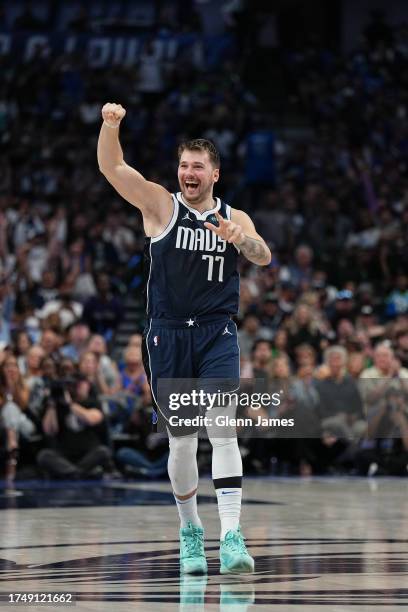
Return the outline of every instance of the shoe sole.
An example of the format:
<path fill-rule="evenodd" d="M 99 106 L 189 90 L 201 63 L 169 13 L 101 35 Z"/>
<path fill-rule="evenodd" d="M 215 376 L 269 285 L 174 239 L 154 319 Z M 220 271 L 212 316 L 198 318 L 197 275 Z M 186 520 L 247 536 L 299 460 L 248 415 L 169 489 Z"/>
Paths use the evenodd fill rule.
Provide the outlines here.
<path fill-rule="evenodd" d="M 223 574 L 234 574 L 253 573 L 255 568 L 254 563 L 250 564 L 251 563 L 242 563 L 235 566 L 228 568 L 225 566 L 221 566 L 220 569 L 220 573 Z"/>

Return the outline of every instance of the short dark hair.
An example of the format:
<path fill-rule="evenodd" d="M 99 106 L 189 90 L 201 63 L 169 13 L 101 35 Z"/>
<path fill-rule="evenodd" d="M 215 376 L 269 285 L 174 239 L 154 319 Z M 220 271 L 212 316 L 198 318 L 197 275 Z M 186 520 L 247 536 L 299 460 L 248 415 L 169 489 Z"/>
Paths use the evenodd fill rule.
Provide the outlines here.
<path fill-rule="evenodd" d="M 207 152 L 209 156 L 211 162 L 215 168 L 220 168 L 220 157 L 218 152 L 215 146 L 211 141 L 204 139 L 195 139 L 183 142 L 179 145 L 178 150 L 178 155 L 179 161 L 182 154 L 185 150 Z"/>

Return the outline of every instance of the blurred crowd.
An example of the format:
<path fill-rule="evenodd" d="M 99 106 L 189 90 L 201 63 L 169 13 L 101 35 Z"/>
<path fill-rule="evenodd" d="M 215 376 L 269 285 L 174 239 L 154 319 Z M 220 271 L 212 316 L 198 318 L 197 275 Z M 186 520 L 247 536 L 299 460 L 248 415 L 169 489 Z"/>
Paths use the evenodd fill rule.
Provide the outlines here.
<path fill-rule="evenodd" d="M 238 318 L 242 377 L 285 391 L 278 414 L 293 414 L 308 427 L 288 441 L 268 431 L 259 441 L 242 431 L 241 447 L 248 469 L 254 472 L 408 474 L 407 378 L 408 374 L 408 218 L 407 25 L 391 27 L 378 15 L 362 34 L 360 46 L 349 56 L 313 45 L 282 52 L 288 105 L 308 123 L 310 131 L 300 139 L 283 138 L 263 102 L 245 83 L 241 47 L 229 48 L 216 64 L 206 62 L 202 37 L 205 27 L 198 12 L 184 13 L 184 20 L 164 11 L 151 36 L 147 36 L 137 66 L 91 69 L 81 54 L 55 54 L 40 43 L 29 61 L 17 62 L 12 55 L 0 55 L 0 380 L 2 464 L 10 480 L 19 472 L 71 478 L 120 474 L 159 476 L 166 471 L 166 441 L 151 430 L 152 403 L 141 360 L 141 320 L 135 322 L 134 333 L 119 356 L 114 348 L 129 295 L 141 298 L 143 234 L 140 214 L 113 192 L 96 168 L 96 149 L 101 107 L 106 101 L 118 101 L 128 110 L 121 136 L 127 162 L 172 191 L 177 190 L 175 153 L 179 140 L 200 135 L 214 141 L 222 157 L 221 177 L 217 192 L 234 206 L 247 210 L 274 252 L 271 266 L 261 269 L 241 260 L 241 303 Z M 192 52 L 164 58 L 157 52 L 155 35 L 163 29 L 180 29 L 195 35 Z M 224 30 L 233 37 L 243 37 L 244 23 L 227 10 Z M 87 29 L 87 12 L 80 14 L 82 28 Z M 27 17 L 13 28 L 28 28 Z"/>

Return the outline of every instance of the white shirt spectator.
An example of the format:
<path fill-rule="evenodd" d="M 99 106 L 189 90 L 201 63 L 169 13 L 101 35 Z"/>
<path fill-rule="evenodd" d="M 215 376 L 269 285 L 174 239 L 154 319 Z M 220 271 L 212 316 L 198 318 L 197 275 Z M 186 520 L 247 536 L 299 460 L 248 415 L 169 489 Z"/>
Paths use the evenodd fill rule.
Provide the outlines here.
<path fill-rule="evenodd" d="M 60 322 L 63 329 L 65 329 L 82 316 L 83 306 L 79 302 L 71 301 L 67 305 L 67 302 L 59 299 L 55 299 L 48 302 L 39 310 L 35 312 L 36 316 L 40 319 L 45 319 L 50 315 L 57 312 L 58 313 Z"/>

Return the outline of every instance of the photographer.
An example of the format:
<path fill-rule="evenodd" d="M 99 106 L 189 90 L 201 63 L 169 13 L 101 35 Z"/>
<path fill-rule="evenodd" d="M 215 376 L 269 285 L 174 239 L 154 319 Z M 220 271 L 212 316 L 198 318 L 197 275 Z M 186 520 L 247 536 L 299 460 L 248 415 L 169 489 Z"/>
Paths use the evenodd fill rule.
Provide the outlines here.
<path fill-rule="evenodd" d="M 37 456 L 37 462 L 40 468 L 48 475 L 59 478 L 74 479 L 90 477 L 112 470 L 111 452 L 109 448 L 103 444 L 103 434 L 104 416 L 97 398 L 92 392 L 92 387 L 89 381 L 82 377 L 72 380 L 56 380 L 51 384 L 49 394 L 45 401 L 45 410 L 42 422 L 42 428 L 48 439 L 48 448 L 41 450 Z"/>

